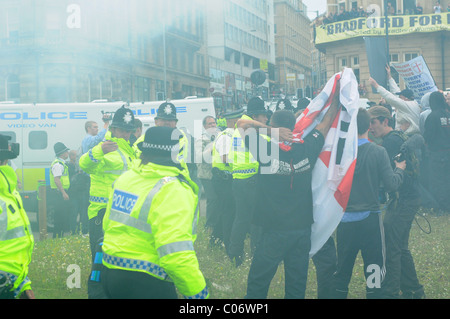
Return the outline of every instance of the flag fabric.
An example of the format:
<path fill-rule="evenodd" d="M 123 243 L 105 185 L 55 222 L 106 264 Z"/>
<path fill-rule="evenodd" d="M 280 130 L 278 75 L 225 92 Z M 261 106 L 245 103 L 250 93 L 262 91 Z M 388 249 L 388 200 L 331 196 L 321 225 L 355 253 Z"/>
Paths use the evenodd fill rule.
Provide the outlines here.
<path fill-rule="evenodd" d="M 312 226 L 310 257 L 312 257 L 324 244 L 333 233 L 340 221 L 345 211 L 350 194 L 358 149 L 357 119 L 359 96 L 357 81 L 352 69 L 345 68 L 341 73 L 337 73 L 329 80 L 320 94 L 316 97 L 299 117 L 294 130 L 294 143 L 302 143 L 303 139 L 319 124 L 330 107 L 332 99 L 336 93 L 336 83 L 340 80 L 340 95 L 339 99 L 342 106 L 335 119 L 325 139 L 325 143 L 313 170 L 312 182 L 313 200 L 313 210 L 314 222 Z M 285 150 L 290 149 L 288 145 L 279 146 Z"/>

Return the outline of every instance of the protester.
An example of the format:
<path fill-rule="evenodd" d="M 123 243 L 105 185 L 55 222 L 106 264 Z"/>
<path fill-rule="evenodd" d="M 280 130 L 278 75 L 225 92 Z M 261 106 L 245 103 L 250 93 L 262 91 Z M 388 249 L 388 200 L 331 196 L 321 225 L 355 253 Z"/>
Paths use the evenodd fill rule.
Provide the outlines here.
<path fill-rule="evenodd" d="M 270 284 L 277 270 L 279 264 L 283 261 L 285 272 L 285 299 L 304 298 L 311 245 L 311 226 L 313 222 L 312 175 L 312 171 L 324 144 L 325 138 L 337 114 L 339 107 L 339 93 L 335 95 L 328 111 L 322 120 L 310 134 L 305 138 L 303 143 L 293 143 L 289 151 L 280 150 L 279 144 L 273 140 L 269 141 L 261 133 L 265 131 L 280 142 L 292 142 L 292 132 L 296 125 L 296 118 L 292 112 L 283 110 L 276 111 L 271 118 L 270 127 L 254 120 L 242 119 L 238 121 L 237 127 L 243 130 L 248 137 L 255 133 L 257 138 L 248 138 L 254 143 L 247 145 L 255 159 L 259 161 L 261 167 L 258 176 L 256 210 L 254 222 L 262 227 L 263 233 L 255 251 L 249 274 L 246 299 L 266 299 Z M 261 150 L 267 150 L 263 156 Z M 245 143 L 250 143 L 245 139 Z"/>
<path fill-rule="evenodd" d="M 425 146 L 421 152 L 420 161 L 420 173 L 419 177 L 421 189 L 421 199 L 423 207 L 432 208 L 438 209 L 439 208 L 433 193 L 431 192 L 430 187 L 431 178 L 430 175 L 430 156 L 429 151 Z M 431 112 L 430 103 L 430 96 L 432 92 L 427 92 L 422 98 L 420 103 L 422 110 L 420 114 L 419 123 L 420 133 L 424 136 L 425 128 L 425 122 L 427 118 Z"/>
<path fill-rule="evenodd" d="M 78 217 L 80 212 L 79 206 L 81 202 L 81 200 L 77 183 L 79 182 L 77 176 L 80 172 L 80 170 L 76 150 L 70 150 L 68 158 L 70 160 L 66 162 L 68 169 L 70 180 L 70 186 L 68 190 L 68 194 L 70 199 L 70 208 L 69 227 L 68 227 L 72 234 L 75 234 L 79 229 Z M 80 223 L 82 218 L 80 215 Z"/>
<path fill-rule="evenodd" d="M 34 240 L 28 216 L 23 207 L 22 199 L 17 189 L 17 177 L 15 171 L 8 165 L 8 161 L 17 157 L 19 155 L 10 150 L 9 137 L 0 134 L 0 299 L 13 299 L 18 297 L 22 299 L 35 299 L 34 293 L 31 287 L 31 282 L 28 276 L 28 268 L 31 261 L 34 245 Z"/>
<path fill-rule="evenodd" d="M 197 164 L 197 175 L 203 190 L 200 194 L 204 193 L 206 201 L 206 225 L 207 227 L 211 225 L 211 218 L 217 209 L 217 202 L 219 199 L 214 190 L 212 184 L 212 161 L 213 143 L 219 132 L 214 116 L 206 116 L 203 120 L 203 132 L 200 138 L 195 141 L 195 153 L 196 151 L 195 161 Z M 202 195 L 198 196 L 202 199 Z"/>
<path fill-rule="evenodd" d="M 432 92 L 428 92 L 422 97 L 420 105 L 421 107 L 421 111 L 419 119 L 419 126 L 420 132 L 422 135 L 424 134 L 425 124 L 426 119 L 431 112 L 430 104 L 429 102 L 430 96 Z"/>
<path fill-rule="evenodd" d="M 93 121 L 86 121 L 85 126 L 86 135 L 82 141 L 82 154 L 87 152 L 103 140 L 107 131 L 109 124 L 110 120 L 109 115 L 105 114 L 103 117 L 104 125 L 102 130 L 100 131 L 97 123 Z"/>
<path fill-rule="evenodd" d="M 369 82 L 386 101 L 389 104 L 396 110 L 396 130 L 401 130 L 408 135 L 412 135 L 420 132 L 419 128 L 420 106 L 415 100 L 413 91 L 406 89 L 401 91 L 391 75 L 390 67 L 387 65 L 386 69 L 388 76 L 391 92 L 390 92 L 380 85 L 371 77 L 369 78 Z"/>
<path fill-rule="evenodd" d="M 435 14 L 439 14 L 442 13 L 442 8 L 440 4 L 440 1 L 436 1 L 436 3 L 433 8 Z"/>
<path fill-rule="evenodd" d="M 198 188 L 178 162 L 173 160 L 176 156 L 171 155 L 179 152 L 181 132 L 173 128 L 165 127 L 153 127 L 147 130 L 144 140 L 138 144 L 142 152 L 140 164 L 119 177 L 115 182 L 110 196 L 104 221 L 103 262 L 105 266 L 102 276 L 102 284 L 108 297 L 114 299 L 177 299 L 177 289 L 186 299 L 203 299 L 209 296 L 205 280 L 200 270 L 194 247 L 198 217 L 196 209 L 198 200 L 197 194 Z M 117 198 L 123 198 L 127 205 L 121 205 Z M 174 139 L 174 133 L 180 136 Z"/>
<path fill-rule="evenodd" d="M 424 137 L 429 153 L 430 190 L 433 195 L 439 204 L 439 208 L 443 211 L 450 212 L 450 123 L 450 107 L 446 102 L 444 95 L 437 90 L 430 95 L 430 104 L 431 112 L 425 122 Z"/>
<path fill-rule="evenodd" d="M 421 3 L 417 3 L 416 7 L 415 8 L 415 14 L 419 15 L 423 14 L 423 7 L 419 4 Z"/>
<path fill-rule="evenodd" d="M 380 207 L 379 190 L 383 184 L 386 191 L 396 191 L 403 181 L 403 172 L 406 166 L 406 162 L 396 163 L 396 171 L 392 170 L 390 160 L 385 149 L 369 141 L 368 136 L 370 124 L 370 116 L 367 110 L 360 108 L 357 115 L 358 138 L 358 156 L 355 169 L 350 196 L 345 212 L 337 229 L 336 237 L 337 241 L 337 268 L 334 276 L 334 298 L 347 298 L 349 284 L 352 276 L 354 263 L 357 255 L 360 250 L 364 264 L 364 275 L 367 283 L 366 288 L 366 298 L 371 299 L 377 299 L 382 297 L 382 287 L 385 270 L 384 251 L 385 253 L 383 227 Z M 370 281 L 370 277 L 375 270 L 374 266 L 378 267 L 378 272 L 379 276 Z"/>
<path fill-rule="evenodd" d="M 68 194 L 68 191 L 70 187 L 70 182 L 69 169 L 66 162 L 69 156 L 69 149 L 63 143 L 59 142 L 54 145 L 54 149 L 56 158 L 52 163 L 50 169 L 50 180 L 51 192 L 48 197 L 51 198 L 54 204 L 54 221 L 53 238 L 63 237 L 64 233 L 68 229 L 72 213 L 70 198 Z"/>
<path fill-rule="evenodd" d="M 385 232 L 386 248 L 386 283 L 383 289 L 383 297 L 388 299 L 400 297 L 400 290 L 403 298 L 423 298 L 425 295 L 423 287 L 419 282 L 417 276 L 412 255 L 408 247 L 409 238 L 412 222 L 419 208 L 420 202 L 420 190 L 418 184 L 418 178 L 413 167 L 411 158 L 406 157 L 407 164 L 404 175 L 404 181 L 396 193 L 389 193 L 390 200 L 387 205 L 387 211 L 385 215 L 383 223 Z M 394 158 L 405 151 L 402 147 L 405 142 L 405 134 L 400 131 L 393 130 L 389 123 L 392 118 L 390 112 L 385 108 L 381 106 L 376 106 L 369 109 L 369 113 L 371 117 L 370 130 L 373 136 L 383 138 L 382 145 L 386 150 L 391 161 L 391 166 L 394 167 Z"/>

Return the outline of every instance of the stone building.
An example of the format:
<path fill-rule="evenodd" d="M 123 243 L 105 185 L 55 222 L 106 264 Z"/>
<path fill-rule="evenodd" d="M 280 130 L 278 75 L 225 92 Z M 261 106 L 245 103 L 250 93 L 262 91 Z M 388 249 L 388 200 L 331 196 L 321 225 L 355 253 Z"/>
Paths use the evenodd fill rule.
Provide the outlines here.
<path fill-rule="evenodd" d="M 450 61 L 447 53 L 450 49 L 450 33 L 449 25 L 450 17 L 447 13 L 447 7 L 450 1 L 440 0 L 444 13 L 438 17 L 433 17 L 433 7 L 436 2 L 432 1 L 389 0 L 395 14 L 390 14 L 389 18 L 392 24 L 388 28 L 389 63 L 406 62 L 418 56 L 423 56 L 438 88 L 444 90 L 450 86 Z M 379 101 L 379 95 L 373 93 L 367 82 L 370 75 L 369 66 L 363 34 L 351 33 L 355 30 L 339 30 L 339 34 L 327 31 L 333 31 L 333 23 L 328 23 L 325 27 L 325 32 L 319 33 L 324 20 L 316 21 L 316 47 L 326 55 L 327 74 L 334 74 L 344 67 L 352 67 L 360 83 L 361 97 L 367 98 L 375 102 Z M 361 9 L 366 12 L 366 16 L 362 18 L 358 17 L 354 23 L 346 23 L 349 29 L 354 25 L 356 29 L 367 22 L 367 17 L 378 14 L 381 19 L 380 28 L 383 24 L 385 12 L 383 0 L 364 0 L 356 1 L 328 0 L 328 8 L 327 17 L 331 13 Z M 396 28 L 400 23 L 412 23 L 421 28 L 412 28 L 401 33 Z M 421 5 L 423 9 L 423 15 L 410 19 L 415 5 Z M 403 89 L 405 84 L 401 77 L 395 74 L 395 69 L 392 75 Z M 337 22 L 345 29 L 344 23 L 356 18 L 350 16 Z M 385 37 L 385 29 L 381 28 L 378 36 Z M 325 38 L 319 39 L 319 35 L 325 34 Z M 436 23 L 439 19 L 440 24 Z"/>
<path fill-rule="evenodd" d="M 193 95 L 208 96 L 209 82 L 204 5 L 204 0 L 191 1 L 169 0 L 164 2 L 140 0 L 125 1 L 117 0 L 76 1 L 64 0 L 2 0 L 0 4 L 0 101 L 13 101 L 22 103 L 63 102 L 86 102 L 100 99 L 128 101 L 132 102 L 182 98 Z"/>
<path fill-rule="evenodd" d="M 276 83 L 272 89 L 272 94 L 297 95 L 304 95 L 303 91 L 307 88 L 319 85 L 313 80 L 313 73 L 316 72 L 316 81 L 319 79 L 319 73 L 313 66 L 313 58 L 312 51 L 310 27 L 311 21 L 308 17 L 308 7 L 299 0 L 274 0 L 275 39 L 276 43 Z"/>

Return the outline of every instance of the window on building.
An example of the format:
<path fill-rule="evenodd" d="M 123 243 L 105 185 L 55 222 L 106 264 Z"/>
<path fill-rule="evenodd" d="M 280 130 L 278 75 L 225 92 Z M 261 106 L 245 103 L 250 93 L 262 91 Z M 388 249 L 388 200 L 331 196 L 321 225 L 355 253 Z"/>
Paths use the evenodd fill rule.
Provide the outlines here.
<path fill-rule="evenodd" d="M 347 60 L 347 57 L 340 57 L 342 58 L 338 58 L 338 66 L 339 70 L 343 70 L 341 69 L 348 66 Z"/>
<path fill-rule="evenodd" d="M 354 56 L 352 57 L 351 58 L 351 66 L 354 72 L 355 76 L 357 79 L 358 83 L 360 83 L 360 69 L 359 60 L 359 56 Z"/>
<path fill-rule="evenodd" d="M 9 44 L 17 44 L 19 41 L 19 13 L 18 8 L 10 8 L 6 10 L 7 14 L 6 18 L 7 28 L 6 33 L 7 31 L 7 37 L 9 41 Z"/>
<path fill-rule="evenodd" d="M 136 76 L 136 84 L 135 88 L 136 94 L 136 101 L 150 101 L 150 79 L 148 78 Z"/>
<path fill-rule="evenodd" d="M 397 63 L 395 62 L 400 62 L 399 59 L 399 54 L 395 53 L 389 55 L 390 61 L 390 62 Z"/>
<path fill-rule="evenodd" d="M 390 63 L 396 63 L 400 62 L 399 55 L 400 54 L 394 53 L 389 55 L 390 59 Z M 399 73 L 391 66 L 391 74 L 392 78 L 397 82 L 395 83 L 399 83 L 400 77 L 399 78 Z"/>
<path fill-rule="evenodd" d="M 404 61 L 406 62 L 415 58 L 419 56 L 419 54 L 417 53 L 405 53 L 404 58 L 405 56 L 405 60 Z"/>
<path fill-rule="evenodd" d="M 42 150 L 47 148 L 48 144 L 48 137 L 47 132 L 43 131 L 31 131 L 29 134 L 28 143 L 28 147 L 33 150 Z"/>
<path fill-rule="evenodd" d="M 16 100 L 20 99 L 20 81 L 18 76 L 16 75 L 9 75 L 7 79 L 6 88 L 6 100 Z"/>

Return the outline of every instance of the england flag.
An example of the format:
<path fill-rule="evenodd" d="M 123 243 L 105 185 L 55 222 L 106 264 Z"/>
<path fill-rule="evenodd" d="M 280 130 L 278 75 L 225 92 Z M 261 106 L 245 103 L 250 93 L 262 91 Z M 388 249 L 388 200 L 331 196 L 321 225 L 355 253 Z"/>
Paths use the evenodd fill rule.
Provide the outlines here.
<path fill-rule="evenodd" d="M 307 109 L 299 116 L 294 133 L 294 142 L 300 142 L 320 123 L 331 104 L 333 97 L 338 94 L 336 85 L 340 80 L 339 97 L 341 107 L 325 139 L 325 144 L 313 170 L 312 182 L 313 200 L 313 210 L 314 222 L 312 226 L 310 258 L 314 255 L 324 244 L 333 233 L 338 225 L 345 211 L 349 199 L 357 156 L 358 145 L 357 122 L 357 115 L 359 107 L 359 97 L 358 84 L 352 69 L 346 67 L 342 72 L 335 74 L 327 83 L 319 95 L 313 99 Z"/>

